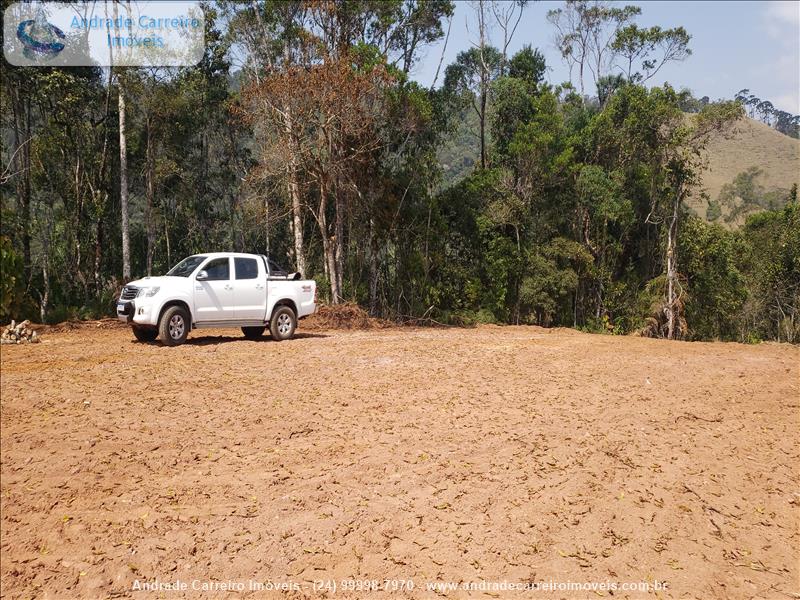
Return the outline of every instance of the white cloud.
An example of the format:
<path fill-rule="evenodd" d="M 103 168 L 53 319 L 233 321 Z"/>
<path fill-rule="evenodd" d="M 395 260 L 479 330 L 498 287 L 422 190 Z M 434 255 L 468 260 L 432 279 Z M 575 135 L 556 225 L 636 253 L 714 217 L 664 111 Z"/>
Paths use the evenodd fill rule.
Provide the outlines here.
<path fill-rule="evenodd" d="M 762 71 L 770 74 L 774 81 L 793 86 L 792 89 L 797 89 L 800 84 L 800 54 L 796 48 L 786 47 L 784 45 L 783 53 L 771 60 L 760 66 Z"/>
<path fill-rule="evenodd" d="M 774 0 L 764 4 L 763 21 L 764 28 L 769 36 L 775 40 L 776 47 L 772 59 L 760 65 L 761 74 L 768 74 L 771 81 L 773 90 L 781 92 L 769 98 L 776 107 L 794 114 L 800 114 L 800 1 L 778 1 Z"/>
<path fill-rule="evenodd" d="M 793 0 L 773 0 L 765 3 L 766 9 L 764 15 L 767 32 L 773 37 L 779 38 L 788 34 L 792 34 L 796 37 L 800 31 L 800 2 Z"/>
<path fill-rule="evenodd" d="M 800 114 L 800 93 L 794 91 L 788 93 L 779 95 L 772 100 L 775 107 L 793 114 Z"/>

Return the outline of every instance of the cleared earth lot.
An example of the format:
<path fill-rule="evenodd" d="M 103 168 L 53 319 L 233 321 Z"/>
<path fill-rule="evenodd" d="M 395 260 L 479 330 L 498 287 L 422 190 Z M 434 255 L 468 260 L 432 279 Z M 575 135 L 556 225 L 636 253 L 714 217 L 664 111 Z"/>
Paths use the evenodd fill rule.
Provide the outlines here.
<path fill-rule="evenodd" d="M 297 583 L 288 597 L 321 596 L 313 581 L 365 579 L 414 581 L 414 590 L 374 593 L 386 597 L 486 597 L 485 592 L 427 591 L 426 582 L 667 581 L 660 598 L 787 598 L 800 591 L 798 580 L 800 461 L 799 350 L 785 345 L 685 343 L 581 334 L 570 330 L 487 326 L 474 329 L 393 329 L 351 332 L 302 330 L 293 342 L 246 341 L 235 331 L 196 335 L 178 349 L 135 343 L 128 330 L 88 328 L 45 335 L 43 344 L 2 348 L 1 577 L 3 597 L 178 597 L 182 594 L 131 592 L 135 580 Z M 598 597 L 592 593 L 525 593 L 516 597 Z M 655 594 L 616 591 L 614 597 L 659 597 Z"/>

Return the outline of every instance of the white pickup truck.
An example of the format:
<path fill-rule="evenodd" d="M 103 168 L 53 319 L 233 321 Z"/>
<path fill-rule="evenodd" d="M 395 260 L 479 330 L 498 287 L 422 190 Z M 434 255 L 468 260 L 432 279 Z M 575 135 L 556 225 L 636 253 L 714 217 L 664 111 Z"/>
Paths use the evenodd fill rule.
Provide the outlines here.
<path fill-rule="evenodd" d="M 215 327 L 240 327 L 246 338 L 253 339 L 261 337 L 268 325 L 272 338 L 279 341 L 292 338 L 299 320 L 314 313 L 316 308 L 316 283 L 312 280 L 301 280 L 280 270 L 264 255 L 233 253 L 208 253 L 190 256 L 179 263 L 164 276 L 139 279 L 124 286 L 116 307 L 118 318 L 130 324 L 137 341 L 152 341 L 159 337 L 164 345 L 173 346 L 182 344 L 191 329 Z"/>

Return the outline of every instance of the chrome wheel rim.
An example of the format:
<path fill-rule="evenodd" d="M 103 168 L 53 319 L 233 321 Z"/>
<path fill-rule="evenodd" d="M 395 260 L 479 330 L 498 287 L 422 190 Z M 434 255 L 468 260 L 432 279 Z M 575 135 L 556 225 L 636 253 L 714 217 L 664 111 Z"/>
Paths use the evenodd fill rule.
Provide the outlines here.
<path fill-rule="evenodd" d="M 185 329 L 185 326 L 183 317 L 179 315 L 174 315 L 169 322 L 169 334 L 172 339 L 176 340 L 182 337 Z"/>
<path fill-rule="evenodd" d="M 291 328 L 291 319 L 289 315 L 285 313 L 278 316 L 277 323 L 278 332 L 282 335 L 286 335 L 290 332 Z"/>

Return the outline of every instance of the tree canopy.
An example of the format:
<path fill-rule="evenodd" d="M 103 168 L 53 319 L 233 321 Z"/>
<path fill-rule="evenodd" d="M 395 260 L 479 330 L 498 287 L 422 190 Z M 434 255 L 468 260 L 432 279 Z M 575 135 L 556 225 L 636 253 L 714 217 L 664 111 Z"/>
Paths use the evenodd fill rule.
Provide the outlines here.
<path fill-rule="evenodd" d="M 427 46 L 445 37 L 455 8 L 449 0 L 295 1 L 219 2 L 206 7 L 206 52 L 198 65 L 178 68 L 40 68 L 4 66 L 2 73 L 2 195 L 0 319 L 34 317 L 47 322 L 109 314 L 128 268 L 133 276 L 163 272 L 186 255 L 211 249 L 268 253 L 279 263 L 317 279 L 326 302 L 354 301 L 385 318 L 459 324 L 486 322 L 573 326 L 593 331 L 691 339 L 800 340 L 800 274 L 796 191 L 787 203 L 763 204 L 761 191 L 746 176 L 731 185 L 765 210 L 736 231 L 705 222 L 687 207 L 688 196 L 701 193 L 698 176 L 704 166 L 704 148 L 711 136 L 724 135 L 745 111 L 796 137 L 797 121 L 744 89 L 731 101 L 696 100 L 668 84 L 651 85 L 664 64 L 689 57 L 691 37 L 684 28 L 639 27 L 639 7 L 573 0 L 549 13 L 561 54 L 575 72 L 577 85 L 548 81 L 544 55 L 529 44 L 509 57 L 508 47 L 526 3 L 475 2 L 480 38 L 445 67 L 442 87 L 425 89 L 410 77 Z M 476 162 L 463 164 L 458 180 L 446 180 L 441 151 L 472 122 L 477 126 L 462 141 L 472 147 Z"/>

